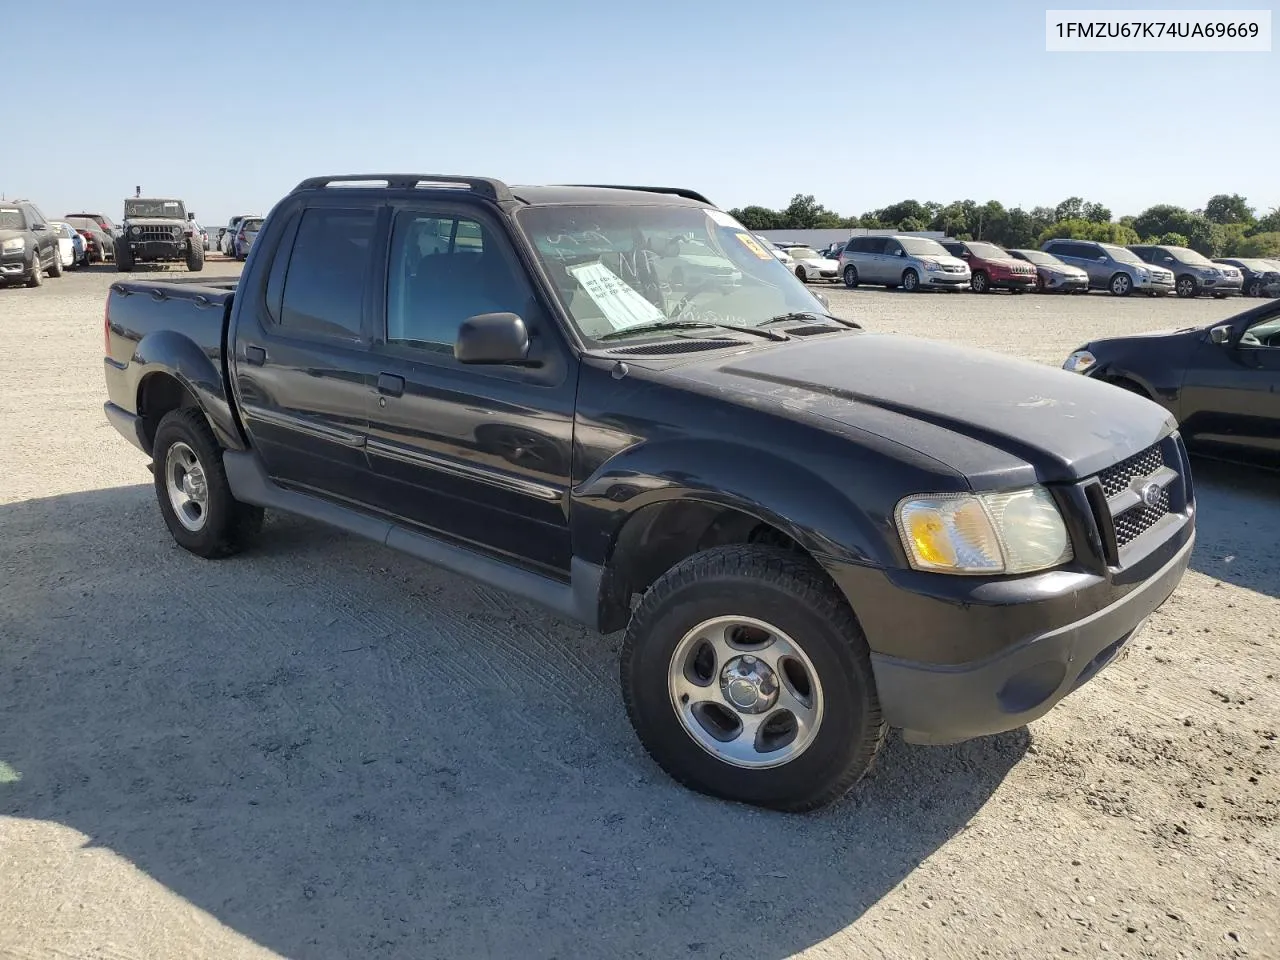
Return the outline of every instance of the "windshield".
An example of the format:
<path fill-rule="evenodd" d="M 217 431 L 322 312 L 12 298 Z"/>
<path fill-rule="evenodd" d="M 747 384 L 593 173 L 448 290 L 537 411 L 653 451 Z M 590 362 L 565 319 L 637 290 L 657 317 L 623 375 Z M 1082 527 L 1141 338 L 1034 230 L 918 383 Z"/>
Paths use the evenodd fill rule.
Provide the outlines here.
<path fill-rule="evenodd" d="M 131 199 L 125 201 L 125 218 L 159 218 L 186 219 L 185 209 L 180 201 L 172 200 L 148 199 Z"/>
<path fill-rule="evenodd" d="M 625 205 L 530 206 L 519 211 L 516 220 L 551 278 L 562 304 L 585 338 L 594 339 L 633 327 L 673 320 L 755 326 L 789 312 L 826 314 L 826 308 L 779 261 L 764 244 L 723 211 L 683 205 Z"/>
<path fill-rule="evenodd" d="M 976 257 L 983 259 L 1007 259 L 1010 255 L 1005 251 L 992 243 L 986 242 L 970 242 L 968 245 L 970 252 Z"/>
<path fill-rule="evenodd" d="M 786 252 L 794 259 L 820 259 L 821 255 L 813 249 L 805 247 L 794 247 L 787 248 Z"/>
<path fill-rule="evenodd" d="M 100 231 L 101 229 L 95 221 L 87 218 L 68 218 L 67 222 L 78 230 L 83 230 Z"/>
<path fill-rule="evenodd" d="M 261 227 L 263 220 L 261 219 L 251 219 L 243 221 L 242 226 L 243 230 L 248 233 L 257 232 Z"/>
<path fill-rule="evenodd" d="M 1143 261 L 1135 254 L 1126 248 L 1110 244 L 1102 243 L 1098 245 L 1116 261 L 1134 264 L 1143 264 Z"/>
<path fill-rule="evenodd" d="M 1065 264 L 1056 257 L 1043 251 L 1031 250 L 1017 250 L 1013 252 L 1023 259 L 1034 264 L 1050 266 L 1060 266 Z"/>
<path fill-rule="evenodd" d="M 1193 264 L 1201 266 L 1216 266 L 1213 262 L 1201 254 L 1191 249 L 1182 247 L 1169 246 L 1162 248 L 1163 252 L 1173 256 L 1178 262 Z"/>
<path fill-rule="evenodd" d="M 951 256 L 945 248 L 938 242 L 929 238 L 913 237 L 899 237 L 898 239 L 906 253 L 913 256 Z"/>
<path fill-rule="evenodd" d="M 24 219 L 20 210 L 15 208 L 0 208 L 0 229 L 25 229 L 25 224 Z"/>

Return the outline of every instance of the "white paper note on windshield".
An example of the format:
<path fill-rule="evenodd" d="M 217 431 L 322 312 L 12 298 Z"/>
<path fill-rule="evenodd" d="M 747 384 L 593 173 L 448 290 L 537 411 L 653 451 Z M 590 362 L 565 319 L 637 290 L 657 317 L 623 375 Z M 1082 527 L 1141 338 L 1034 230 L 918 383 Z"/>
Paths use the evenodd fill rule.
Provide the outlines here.
<path fill-rule="evenodd" d="M 597 261 L 567 268 L 599 308 L 611 326 L 619 330 L 643 324 L 666 320 L 666 315 L 662 311 L 603 264 Z"/>

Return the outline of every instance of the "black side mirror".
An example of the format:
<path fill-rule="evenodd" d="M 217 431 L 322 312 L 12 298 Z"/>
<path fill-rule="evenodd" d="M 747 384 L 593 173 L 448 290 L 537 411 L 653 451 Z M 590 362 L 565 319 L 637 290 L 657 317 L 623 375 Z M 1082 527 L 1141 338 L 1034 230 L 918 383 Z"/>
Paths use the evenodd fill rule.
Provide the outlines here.
<path fill-rule="evenodd" d="M 530 347 L 530 340 L 527 328 L 521 317 L 508 312 L 473 315 L 462 322 L 454 347 L 455 358 L 463 364 L 515 364 L 527 361 Z"/>
<path fill-rule="evenodd" d="M 187 215 L 187 219 L 190 220 L 194 220 L 195 216 L 193 212 L 188 212 Z"/>
<path fill-rule="evenodd" d="M 1218 345 L 1227 344 L 1231 340 L 1232 328 L 1230 324 L 1225 324 L 1212 327 L 1209 332 L 1211 342 Z"/>

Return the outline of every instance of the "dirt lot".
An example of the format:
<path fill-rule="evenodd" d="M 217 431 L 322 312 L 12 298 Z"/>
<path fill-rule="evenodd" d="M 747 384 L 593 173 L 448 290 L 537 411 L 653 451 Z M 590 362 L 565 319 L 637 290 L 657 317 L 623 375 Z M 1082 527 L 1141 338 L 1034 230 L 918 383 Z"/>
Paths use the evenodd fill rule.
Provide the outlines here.
<path fill-rule="evenodd" d="M 115 273 L 102 269 L 0 294 L 6 361 L 0 399 L 0 955 L 23 958 L 670 957 L 1280 957 L 1280 696 L 1280 483 L 1260 474 L 1199 463 L 1200 537 L 1190 574 L 1130 655 L 1028 730 L 947 749 L 890 743 L 877 774 L 838 807 L 807 817 L 778 816 L 694 796 L 668 781 L 638 748 L 618 702 L 615 637 L 599 638 L 495 592 L 305 521 L 274 516 L 260 549 L 221 564 L 201 561 L 175 547 L 158 516 L 144 460 L 104 423 L 100 353 L 103 296 Z M 833 308 L 872 327 L 972 343 L 1054 364 L 1092 335 L 1203 323 L 1241 309 L 1237 303 L 831 291 Z M 208 276 L 236 273 L 238 265 L 211 261 Z"/>

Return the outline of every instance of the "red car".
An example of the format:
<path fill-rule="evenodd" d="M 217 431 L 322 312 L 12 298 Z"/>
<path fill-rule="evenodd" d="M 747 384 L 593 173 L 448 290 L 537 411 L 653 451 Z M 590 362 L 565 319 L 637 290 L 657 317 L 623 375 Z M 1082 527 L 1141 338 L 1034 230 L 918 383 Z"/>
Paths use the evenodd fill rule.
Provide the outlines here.
<path fill-rule="evenodd" d="M 939 241 L 954 256 L 963 260 L 971 267 L 971 289 L 978 293 L 986 293 L 996 289 L 1007 289 L 1014 293 L 1021 293 L 1035 288 L 1037 276 L 1036 268 L 1031 264 L 1016 258 L 995 244 L 985 241 Z"/>

